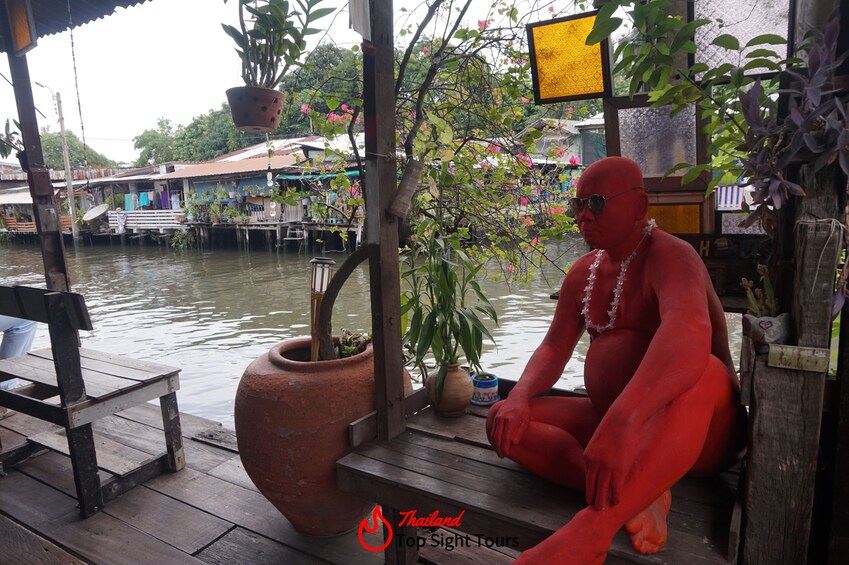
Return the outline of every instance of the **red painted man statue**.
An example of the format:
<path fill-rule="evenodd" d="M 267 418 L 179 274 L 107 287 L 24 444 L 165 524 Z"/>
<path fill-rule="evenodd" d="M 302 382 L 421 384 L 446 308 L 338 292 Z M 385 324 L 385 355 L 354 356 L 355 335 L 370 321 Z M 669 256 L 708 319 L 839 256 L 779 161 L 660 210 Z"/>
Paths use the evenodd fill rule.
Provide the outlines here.
<path fill-rule="evenodd" d="M 648 202 L 638 164 L 620 157 L 610 157 L 593 164 L 582 175 L 576 197 L 571 202 L 582 236 L 594 250 L 578 259 L 565 277 L 550 328 L 507 399 L 492 406 L 487 422 L 488 437 L 500 457 L 509 457 L 543 478 L 586 492 L 587 507 L 545 541 L 521 554 L 520 563 L 602 564 L 616 532 L 624 525 L 635 549 L 643 553 L 656 553 L 666 541 L 666 519 L 671 503 L 670 487 L 686 474 L 715 474 L 734 462 L 743 434 L 745 413 L 739 405 L 739 388 L 729 350 L 724 312 L 701 260 L 689 244 L 654 227 L 647 214 Z M 585 328 L 592 338 L 585 362 L 585 382 L 588 398 L 540 396 L 555 385 Z"/>

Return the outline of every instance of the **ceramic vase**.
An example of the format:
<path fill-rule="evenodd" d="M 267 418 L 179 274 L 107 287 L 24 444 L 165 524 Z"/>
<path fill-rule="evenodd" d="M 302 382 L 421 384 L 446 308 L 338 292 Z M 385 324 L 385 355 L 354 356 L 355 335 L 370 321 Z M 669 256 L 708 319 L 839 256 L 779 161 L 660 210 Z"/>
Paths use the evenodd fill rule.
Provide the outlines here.
<path fill-rule="evenodd" d="M 438 415 L 448 417 L 458 417 L 463 415 L 472 398 L 473 390 L 472 380 L 467 369 L 463 368 L 458 364 L 453 364 L 448 366 L 441 397 L 437 400 L 437 372 L 433 372 L 428 378 L 426 384 L 427 395 L 434 409 Z"/>
<path fill-rule="evenodd" d="M 350 451 L 347 432 L 348 424 L 375 409 L 373 352 L 370 346 L 365 352 L 348 358 L 313 362 L 309 361 L 311 339 L 307 337 L 286 340 L 252 362 L 240 380 L 235 401 L 235 425 L 239 451 L 246 472 L 262 494 L 302 533 L 315 536 L 331 536 L 343 534 L 355 528 L 374 506 L 373 502 L 342 491 L 336 487 L 335 462 Z"/>

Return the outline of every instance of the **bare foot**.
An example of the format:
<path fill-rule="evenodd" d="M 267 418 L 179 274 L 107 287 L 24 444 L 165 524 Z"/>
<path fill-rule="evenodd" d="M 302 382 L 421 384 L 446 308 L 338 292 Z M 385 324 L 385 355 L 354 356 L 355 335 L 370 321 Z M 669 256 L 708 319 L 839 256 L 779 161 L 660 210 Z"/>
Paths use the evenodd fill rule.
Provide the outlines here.
<path fill-rule="evenodd" d="M 671 505 L 671 493 L 668 489 L 650 505 L 625 524 L 625 528 L 631 538 L 631 543 L 634 549 L 643 554 L 652 554 L 658 552 L 666 542 L 667 536 L 667 518 Z"/>

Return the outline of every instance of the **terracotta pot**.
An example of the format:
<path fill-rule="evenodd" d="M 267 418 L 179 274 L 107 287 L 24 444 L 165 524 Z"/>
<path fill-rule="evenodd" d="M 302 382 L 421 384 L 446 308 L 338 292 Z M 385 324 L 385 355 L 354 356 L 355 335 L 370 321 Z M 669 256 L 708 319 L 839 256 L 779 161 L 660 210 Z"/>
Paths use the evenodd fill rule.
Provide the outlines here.
<path fill-rule="evenodd" d="M 226 94 L 235 126 L 239 131 L 266 133 L 276 131 L 281 118 L 283 104 L 286 97 L 278 91 L 261 87 L 243 86 L 227 89 Z"/>
<path fill-rule="evenodd" d="M 343 359 L 309 362 L 310 337 L 285 340 L 253 362 L 246 370 L 239 383 L 235 403 L 235 425 L 239 451 L 246 472 L 262 494 L 302 533 L 317 536 L 331 536 L 351 532 L 374 507 L 374 503 L 340 490 L 336 486 L 335 462 L 350 452 L 347 433 L 348 424 L 374 410 L 373 352 L 370 346 L 364 353 Z"/>
<path fill-rule="evenodd" d="M 428 378 L 426 384 L 427 393 L 433 407 L 438 415 L 448 417 L 458 417 L 463 415 L 472 398 L 473 392 L 473 385 L 468 370 L 457 364 L 449 365 L 440 399 L 437 403 L 436 396 L 437 372 L 432 373 Z"/>

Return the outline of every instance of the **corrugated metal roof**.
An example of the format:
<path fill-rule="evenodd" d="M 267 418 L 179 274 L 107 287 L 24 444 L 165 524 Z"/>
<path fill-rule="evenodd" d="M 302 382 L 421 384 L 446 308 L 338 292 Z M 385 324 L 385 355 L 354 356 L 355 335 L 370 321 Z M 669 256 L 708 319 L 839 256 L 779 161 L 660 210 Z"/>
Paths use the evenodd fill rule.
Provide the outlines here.
<path fill-rule="evenodd" d="M 116 8 L 133 6 L 144 3 L 149 0 L 30 0 L 31 7 L 37 36 L 42 37 L 55 34 L 70 29 L 72 20 L 73 28 L 104 17 L 114 13 Z M 0 33 L 0 52 L 5 52 L 6 41 Z"/>
<path fill-rule="evenodd" d="M 209 162 L 179 170 L 155 177 L 158 180 L 181 179 L 189 178 L 210 177 L 226 175 L 235 175 L 243 173 L 265 172 L 269 165 L 269 159 L 261 157 L 232 162 Z M 297 161 L 297 155 L 275 155 L 271 160 L 271 169 L 276 172 L 284 168 L 294 165 Z"/>

